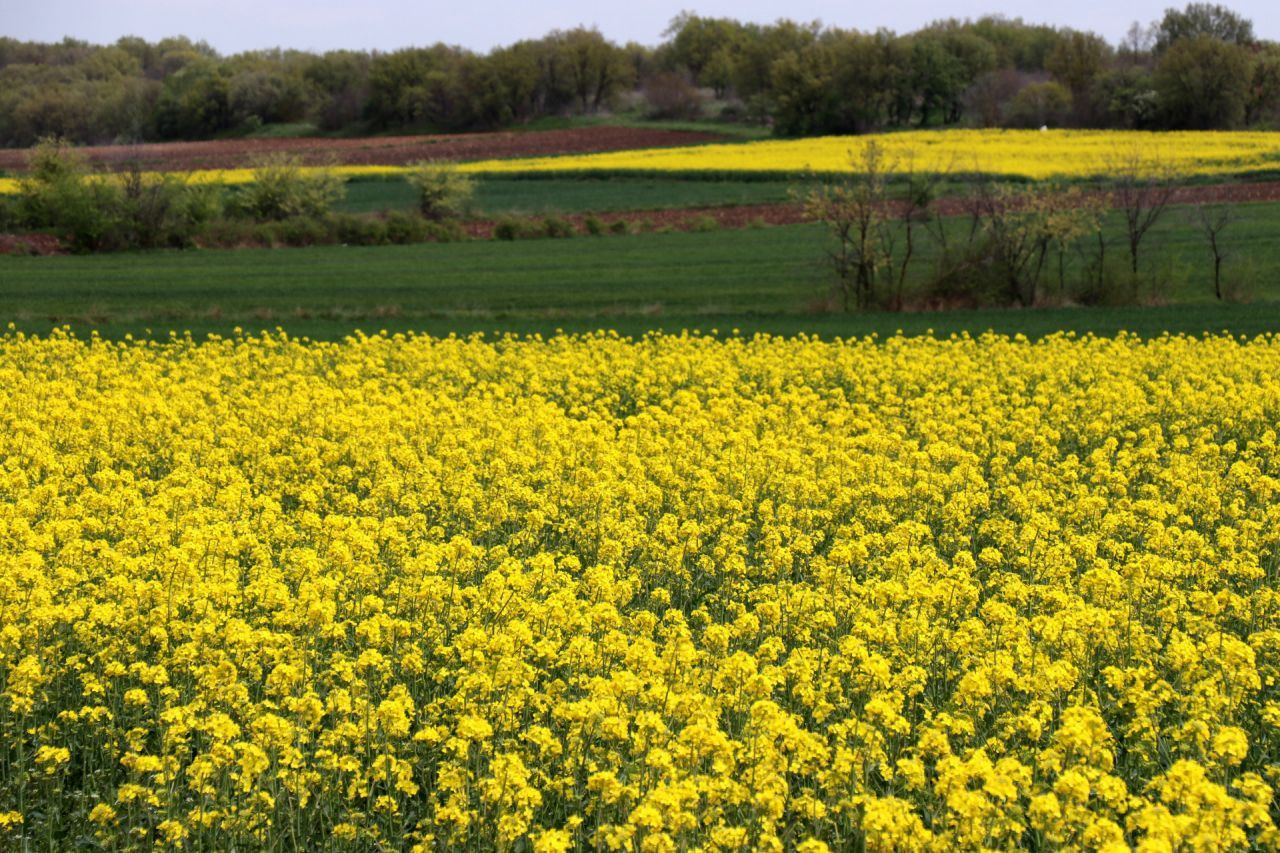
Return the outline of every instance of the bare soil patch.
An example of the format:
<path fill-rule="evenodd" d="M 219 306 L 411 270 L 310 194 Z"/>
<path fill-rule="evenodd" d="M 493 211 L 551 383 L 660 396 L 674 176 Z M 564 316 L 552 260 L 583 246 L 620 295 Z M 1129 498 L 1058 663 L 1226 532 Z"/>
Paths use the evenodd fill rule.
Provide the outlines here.
<path fill-rule="evenodd" d="M 425 159 L 454 161 L 586 153 L 722 141 L 727 137 L 714 133 L 657 129 L 603 126 L 560 130 L 351 138 L 347 139 L 305 138 L 226 140 L 87 147 L 80 149 L 94 165 L 116 170 L 136 162 L 143 170 L 182 171 L 247 167 L 255 157 L 278 152 L 296 155 L 308 164 L 379 165 L 398 166 Z M 0 149 L 0 170 L 22 171 L 26 163 L 26 149 Z"/>
<path fill-rule="evenodd" d="M 60 242 L 56 237 L 46 234 L 16 234 L 0 233 L 0 255 L 50 255 L 62 253 L 62 247 Z"/>

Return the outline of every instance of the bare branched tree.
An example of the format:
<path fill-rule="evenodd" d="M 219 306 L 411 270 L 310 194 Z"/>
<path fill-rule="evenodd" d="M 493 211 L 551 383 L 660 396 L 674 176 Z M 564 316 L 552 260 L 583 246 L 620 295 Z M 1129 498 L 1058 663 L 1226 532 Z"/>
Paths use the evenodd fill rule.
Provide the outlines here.
<path fill-rule="evenodd" d="M 1129 255 L 1132 295 L 1137 296 L 1140 250 L 1143 239 L 1162 218 L 1168 209 L 1175 190 L 1174 171 L 1157 157 L 1147 156 L 1137 148 L 1117 154 L 1108 169 L 1113 185 L 1113 200 L 1124 220 L 1126 241 Z"/>
<path fill-rule="evenodd" d="M 867 142 L 857 154 L 850 153 L 851 175 L 843 181 L 826 184 L 810 192 L 804 200 L 807 215 L 826 224 L 833 239 L 833 245 L 828 251 L 828 260 L 836 276 L 838 290 L 844 310 L 869 308 L 875 300 L 877 280 L 891 261 L 891 246 L 886 246 L 884 225 L 889 215 L 887 182 L 893 164 L 880 144 L 873 140 Z"/>
<path fill-rule="evenodd" d="M 904 306 L 907 275 L 915 256 L 920 228 L 929 222 L 932 206 L 950 169 L 917 170 L 913 151 L 890 156 L 878 142 L 871 140 L 850 156 L 851 174 L 846 178 L 811 191 L 804 199 L 807 215 L 827 225 L 833 240 L 827 257 L 837 279 L 839 293 L 845 310 L 868 308 L 879 302 L 900 311 Z M 905 187 L 905 196 L 897 199 L 890 191 L 891 180 Z"/>
<path fill-rule="evenodd" d="M 915 255 L 917 232 L 921 224 L 928 226 L 932 207 L 945 181 L 953 170 L 953 166 L 931 169 L 921 169 L 917 167 L 914 151 L 904 152 L 897 172 L 906 184 L 906 196 L 897 203 L 897 220 L 904 244 L 900 259 L 895 250 L 896 237 L 891 226 L 886 228 L 886 242 L 889 247 L 887 255 L 891 268 L 896 264 L 896 272 L 892 272 L 893 296 L 893 308 L 900 311 L 904 308 L 906 275 Z"/>
<path fill-rule="evenodd" d="M 1104 203 L 1097 195 L 1088 193 L 1076 187 L 1053 193 L 1046 201 L 1044 227 L 1056 253 L 1058 289 L 1058 300 L 1065 298 L 1066 288 L 1066 257 L 1070 249 L 1086 237 L 1101 233 L 1101 221 L 1104 210 Z"/>
<path fill-rule="evenodd" d="M 1207 243 L 1213 258 L 1213 271 L 1212 278 L 1215 297 L 1220 301 L 1224 298 L 1221 275 L 1223 264 L 1230 255 L 1224 240 L 1224 232 L 1239 218 L 1235 208 L 1228 204 L 1214 205 L 1200 204 L 1195 206 L 1193 217 Z"/>
<path fill-rule="evenodd" d="M 1006 299 L 1021 305 L 1034 305 L 1038 298 L 1038 285 L 1050 244 L 1054 236 L 1048 225 L 1053 191 L 1031 185 L 983 184 L 973 193 L 971 213 L 986 242 L 986 249 L 995 263 Z"/>

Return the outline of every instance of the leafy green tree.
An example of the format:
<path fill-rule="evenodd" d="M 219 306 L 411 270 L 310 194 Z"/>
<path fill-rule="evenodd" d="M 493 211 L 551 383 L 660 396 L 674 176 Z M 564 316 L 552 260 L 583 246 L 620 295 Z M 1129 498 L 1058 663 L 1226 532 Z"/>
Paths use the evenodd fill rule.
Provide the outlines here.
<path fill-rule="evenodd" d="M 742 25 L 736 21 L 724 18 L 704 18 L 686 11 L 673 18 L 664 34 L 670 39 L 672 61 L 688 70 L 697 84 L 715 86 L 714 82 L 704 79 L 704 73 L 712 69 L 713 63 L 718 63 L 716 74 L 722 86 L 728 83 L 724 78 L 725 64 L 732 66 L 735 49 L 743 36 Z"/>
<path fill-rule="evenodd" d="M 1222 5 L 1199 2 L 1194 2 L 1179 10 L 1171 8 L 1166 10 L 1164 16 L 1155 26 L 1155 52 L 1162 53 L 1180 41 L 1205 37 L 1236 45 L 1249 45 L 1255 41 L 1252 22 Z"/>
<path fill-rule="evenodd" d="M 1145 67 L 1137 65 L 1119 67 L 1103 73 L 1095 82 L 1091 96 L 1099 121 L 1106 126 L 1127 129 L 1147 129 L 1155 126 L 1159 116 L 1159 96 L 1156 90 L 1152 73 Z"/>
<path fill-rule="evenodd" d="M 1091 124 L 1095 119 L 1092 95 L 1095 83 L 1111 62 L 1113 50 L 1102 38 L 1094 34 L 1071 30 L 1063 36 L 1045 61 L 1046 70 L 1069 91 L 1078 123 Z"/>
<path fill-rule="evenodd" d="M 797 51 L 789 51 L 774 61 L 772 68 L 772 113 L 775 133 L 784 136 L 803 136 L 829 132 L 834 70 L 834 57 L 828 45 L 816 43 Z"/>
<path fill-rule="evenodd" d="M 312 119 L 322 130 L 336 130 L 354 125 L 362 119 L 369 94 L 369 73 L 370 59 L 367 53 L 345 50 L 328 52 L 318 57 L 311 57 L 301 71 L 304 84 L 309 90 L 308 101 Z"/>
<path fill-rule="evenodd" d="M 181 70 L 166 78 L 156 108 L 156 125 L 158 133 L 162 138 L 198 138 L 211 136 L 233 127 L 233 115 L 230 103 L 230 75 L 225 67 L 213 60 L 201 59 L 184 66 Z"/>
<path fill-rule="evenodd" d="M 799 53 L 816 41 L 820 32 L 819 23 L 801 24 L 788 20 L 781 20 L 772 25 L 762 27 L 751 25 L 744 27 L 742 40 L 735 58 L 733 87 L 739 96 L 753 106 L 754 113 L 767 112 L 773 80 L 773 63 L 789 52 Z"/>
<path fill-rule="evenodd" d="M 580 28 L 552 35 L 557 45 L 557 60 L 582 113 L 595 113 L 608 104 L 623 86 L 632 84 L 634 70 L 622 51 L 603 37 L 598 30 Z"/>
<path fill-rule="evenodd" d="M 1249 54 L 1243 48 L 1207 35 L 1202 35 L 1177 41 L 1162 54 L 1155 69 L 1154 86 L 1158 94 L 1163 123 L 1169 128 L 1198 130 L 1234 128 L 1244 121 L 1249 90 L 1250 74 Z"/>
<path fill-rule="evenodd" d="M 912 39 L 911 56 L 911 81 L 918 105 L 920 126 L 928 125 L 931 119 L 946 123 L 953 110 L 953 104 L 957 109 L 962 103 L 962 95 L 973 80 L 966 80 L 964 67 L 958 58 L 948 51 L 940 39 L 929 37 L 916 37 Z"/>
<path fill-rule="evenodd" d="M 1003 68 L 980 75 L 963 94 L 963 106 L 967 121 L 981 127 L 988 128 L 1000 126 L 1007 120 L 1009 104 L 1018 93 L 1031 82 L 1027 74 L 1008 68 Z"/>
<path fill-rule="evenodd" d="M 1013 97 L 1006 107 L 1004 121 L 1005 125 L 1010 127 L 1035 128 L 1047 126 L 1060 127 L 1065 123 L 1072 106 L 1072 96 L 1070 90 L 1058 82 L 1050 81 L 1027 84 Z"/>
<path fill-rule="evenodd" d="M 1259 47 L 1252 55 L 1248 91 L 1245 108 L 1245 123 L 1250 126 L 1263 122 L 1280 122 L 1280 45 L 1270 43 Z"/>

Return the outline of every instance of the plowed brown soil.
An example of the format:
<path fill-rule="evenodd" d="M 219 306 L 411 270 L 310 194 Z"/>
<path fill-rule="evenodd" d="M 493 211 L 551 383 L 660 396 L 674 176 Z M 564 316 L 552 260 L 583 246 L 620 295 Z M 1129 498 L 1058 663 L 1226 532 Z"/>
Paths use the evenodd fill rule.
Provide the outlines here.
<path fill-rule="evenodd" d="M 61 244 L 57 237 L 46 234 L 14 234 L 0 233 L 0 255 L 48 255 L 59 254 L 62 250 Z"/>
<path fill-rule="evenodd" d="M 278 152 L 296 155 L 308 164 L 381 165 L 402 165 L 424 159 L 455 161 L 528 156 L 545 156 L 691 144 L 724 140 L 722 135 L 702 132 L 604 126 L 561 130 L 337 139 L 309 138 L 227 140 L 88 147 L 80 149 L 95 165 L 116 169 L 136 162 L 143 170 L 172 171 L 247 167 L 255 157 Z M 26 168 L 26 149 L 0 149 L 0 169 L 17 172 Z"/>

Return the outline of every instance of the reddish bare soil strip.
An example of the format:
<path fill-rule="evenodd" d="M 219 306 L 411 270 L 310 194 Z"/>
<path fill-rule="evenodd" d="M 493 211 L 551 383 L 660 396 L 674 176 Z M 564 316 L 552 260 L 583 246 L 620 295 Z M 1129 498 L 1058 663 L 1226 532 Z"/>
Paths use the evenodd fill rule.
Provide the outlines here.
<path fill-rule="evenodd" d="M 597 214 L 571 214 L 560 217 L 572 225 L 579 234 L 587 234 L 586 221 L 593 216 L 605 227 L 606 233 L 612 233 L 610 226 L 620 221 L 628 223 L 628 232 L 651 231 L 661 229 L 684 231 L 704 229 L 712 219 L 719 228 L 740 228 L 801 223 L 808 220 L 800 206 L 788 203 L 649 210 L 619 211 Z M 463 224 L 467 233 L 471 238 L 486 239 L 492 238 L 497 224 L 496 220 L 474 220 Z"/>
<path fill-rule="evenodd" d="M 226 140 L 87 147 L 80 149 L 94 165 L 117 169 L 136 162 L 143 170 L 172 171 L 247 167 L 255 157 L 275 153 L 298 155 L 307 164 L 380 165 L 402 165 L 425 159 L 457 161 L 498 158 L 574 154 L 722 141 L 725 137 L 715 133 L 603 126 L 561 130 L 337 139 L 307 138 Z M 26 149 L 0 149 L 0 169 L 17 172 L 26 168 Z"/>
<path fill-rule="evenodd" d="M 1174 190 L 1170 203 L 1175 205 L 1196 204 L 1214 204 L 1280 201 L 1280 181 L 1251 183 L 1233 183 L 1210 185 L 1194 185 L 1179 187 Z M 934 208 L 944 216 L 963 215 L 969 212 L 961 195 L 940 199 Z M 1110 203 L 1114 204 L 1109 193 L 1103 193 Z"/>
<path fill-rule="evenodd" d="M 58 254 L 63 250 L 57 237 L 46 234 L 32 234 L 0 234 L 0 255 L 49 255 Z"/>
<path fill-rule="evenodd" d="M 788 225 L 811 221 L 801 205 L 793 203 L 770 203 L 738 206 L 625 211 L 598 214 L 597 218 L 606 225 L 621 220 L 628 222 L 633 230 L 650 230 L 660 228 L 685 231 L 704 227 L 710 217 L 720 228 L 742 228 L 763 225 Z M 1180 187 L 1174 193 L 1171 204 L 1228 204 L 1254 202 L 1280 201 L 1280 181 L 1250 184 L 1229 184 Z M 962 216 L 969 213 L 963 197 L 948 197 L 937 200 L 933 210 L 944 216 Z M 486 220 L 467 223 L 466 230 L 471 237 L 487 238 L 492 236 L 495 222 Z M 586 214 L 564 216 L 580 232 L 585 232 Z"/>

